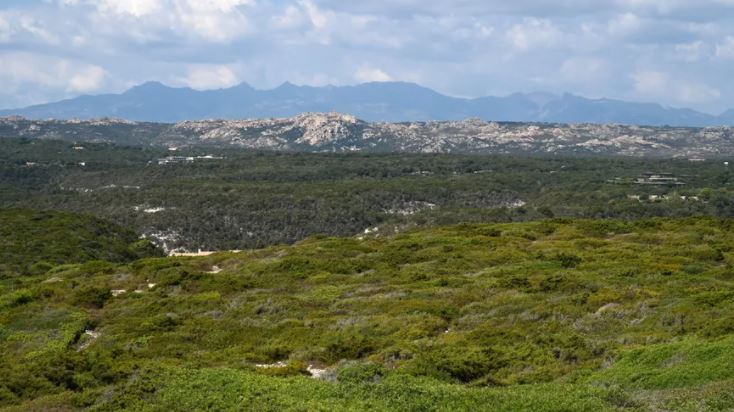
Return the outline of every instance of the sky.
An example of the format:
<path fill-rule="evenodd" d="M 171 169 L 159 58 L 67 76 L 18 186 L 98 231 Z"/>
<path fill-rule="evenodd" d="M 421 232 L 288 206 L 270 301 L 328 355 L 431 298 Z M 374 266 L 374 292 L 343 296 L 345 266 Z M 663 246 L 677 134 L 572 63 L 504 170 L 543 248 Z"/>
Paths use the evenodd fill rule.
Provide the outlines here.
<path fill-rule="evenodd" d="M 155 80 L 173 86 L 184 86 L 200 89 L 224 88 L 245 82 L 259 89 L 273 88 L 286 81 L 301 85 L 347 85 L 373 81 L 412 81 L 451 96 L 472 97 L 539 91 L 659 103 L 673 107 L 688 107 L 715 114 L 734 107 L 734 0 L 375 0 L 363 1 L 323 0 L 0 0 L 0 108 L 13 108 L 86 94 L 116 93 L 146 81 Z"/>

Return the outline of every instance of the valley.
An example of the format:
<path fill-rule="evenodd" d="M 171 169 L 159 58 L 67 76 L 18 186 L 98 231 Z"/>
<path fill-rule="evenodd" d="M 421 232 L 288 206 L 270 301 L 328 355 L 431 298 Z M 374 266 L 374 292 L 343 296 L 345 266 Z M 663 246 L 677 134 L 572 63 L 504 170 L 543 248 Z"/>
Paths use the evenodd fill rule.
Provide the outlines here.
<path fill-rule="evenodd" d="M 722 159 L 699 162 L 647 158 L 613 157 L 432 154 L 377 154 L 290 153 L 207 147 L 181 148 L 175 156 L 192 161 L 162 162 L 171 153 L 167 148 L 85 144 L 43 139 L 0 139 L 0 206 L 60 210 L 99 216 L 131 229 L 153 241 L 170 253 L 257 248 L 282 243 L 293 243 L 312 235 L 353 236 L 369 230 L 387 234 L 411 228 L 461 223 L 527 221 L 556 217 L 637 219 L 654 216 L 703 216 L 734 217 L 733 190 L 734 174 Z M 650 170 L 679 176 L 681 185 L 641 185 L 633 183 Z"/>

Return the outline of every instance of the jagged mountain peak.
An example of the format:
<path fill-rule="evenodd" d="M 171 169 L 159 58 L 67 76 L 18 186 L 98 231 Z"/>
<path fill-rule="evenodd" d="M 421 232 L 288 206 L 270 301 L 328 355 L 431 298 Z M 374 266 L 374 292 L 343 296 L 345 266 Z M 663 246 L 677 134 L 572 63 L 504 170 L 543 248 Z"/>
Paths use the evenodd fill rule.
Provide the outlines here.
<path fill-rule="evenodd" d="M 168 86 L 158 81 L 149 81 L 133 86 L 122 94 L 131 94 L 143 92 L 158 92 L 164 90 L 168 90 L 177 89 L 174 87 Z"/>

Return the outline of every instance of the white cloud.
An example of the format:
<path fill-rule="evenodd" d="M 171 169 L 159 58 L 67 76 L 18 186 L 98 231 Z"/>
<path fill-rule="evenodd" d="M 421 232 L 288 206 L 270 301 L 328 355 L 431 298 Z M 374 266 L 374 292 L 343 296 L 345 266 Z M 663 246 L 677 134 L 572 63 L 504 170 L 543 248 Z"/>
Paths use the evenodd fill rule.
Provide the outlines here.
<path fill-rule="evenodd" d="M 641 96 L 645 96 L 646 100 L 656 99 L 664 101 L 671 101 L 680 104 L 697 104 L 708 103 L 721 97 L 721 92 L 717 89 L 705 84 L 678 79 L 665 72 L 652 70 L 645 70 L 634 73 L 632 77 L 635 83 L 635 90 Z"/>
<path fill-rule="evenodd" d="M 545 19 L 531 18 L 526 18 L 522 23 L 513 25 L 506 33 L 506 36 L 512 45 L 519 50 L 527 50 L 535 48 L 549 47 L 558 44 L 562 36 L 562 32 L 549 21 Z"/>
<path fill-rule="evenodd" d="M 179 3 L 186 3 L 192 9 L 196 11 L 203 12 L 217 11 L 226 13 L 231 12 L 236 8 L 240 6 L 253 5 L 255 0 L 178 0 Z"/>
<path fill-rule="evenodd" d="M 609 76 L 609 72 L 607 64 L 604 59 L 593 57 L 587 57 L 575 56 L 565 60 L 561 65 L 560 72 L 564 84 L 570 84 L 587 88 L 595 88 L 595 85 L 604 81 Z"/>
<path fill-rule="evenodd" d="M 700 15 L 715 15 L 726 10 L 731 10 L 734 5 L 734 0 L 697 0 L 693 1 L 689 0 L 616 0 L 611 2 L 612 7 L 619 9 L 633 10 L 640 13 L 644 13 L 651 16 L 674 16 L 677 18 L 689 18 Z"/>
<path fill-rule="evenodd" d="M 96 66 L 83 66 L 75 71 L 77 72 L 71 76 L 67 89 L 72 92 L 79 93 L 89 93 L 100 89 L 104 82 L 107 75 L 106 71 L 100 67 Z M 71 71 L 76 70 L 72 67 Z"/>
<path fill-rule="evenodd" d="M 29 34 L 34 38 L 42 43 L 54 45 L 59 43 L 59 39 L 58 36 L 47 29 L 45 22 L 37 20 L 35 17 L 26 15 L 19 17 L 18 22 L 21 30 Z"/>
<path fill-rule="evenodd" d="M 82 35 L 74 35 L 71 40 L 71 44 L 75 47 L 80 48 L 78 47 L 83 47 L 88 43 L 88 39 L 86 36 Z"/>
<path fill-rule="evenodd" d="M 309 0 L 300 0 L 299 2 L 305 10 L 313 26 L 317 29 L 322 29 L 326 28 L 329 23 L 334 19 L 335 13 L 331 11 L 324 11 L 319 8 L 313 1 Z"/>
<path fill-rule="evenodd" d="M 716 45 L 716 56 L 723 59 L 734 59 L 734 36 L 727 36 L 722 43 Z"/>
<path fill-rule="evenodd" d="M 148 15 L 161 11 L 163 7 L 162 2 L 159 0 L 92 0 L 97 6 L 101 12 L 106 13 L 129 15 L 139 18 Z"/>
<path fill-rule="evenodd" d="M 89 20 L 100 32 L 113 33 L 117 36 L 131 38 L 140 43 L 157 42 L 167 36 L 173 35 L 188 38 L 196 38 L 211 42 L 229 42 L 250 32 L 252 28 L 241 6 L 249 6 L 254 4 L 254 0 L 61 0 L 61 4 L 72 8 L 84 4 L 93 6 L 96 14 L 89 16 Z"/>
<path fill-rule="evenodd" d="M 21 52 L 0 53 L 0 60 L 4 62 L 0 67 L 0 82 L 4 87 L 4 92 L 13 91 L 21 93 L 31 89 L 44 88 L 53 93 L 86 93 L 98 91 L 104 86 L 108 73 L 101 67 L 73 60 Z"/>
<path fill-rule="evenodd" d="M 239 83 L 238 77 L 233 68 L 227 66 L 207 65 L 197 65 L 189 68 L 187 77 L 183 80 L 186 85 L 192 88 L 201 90 L 223 88 L 234 86 Z"/>
<path fill-rule="evenodd" d="M 677 96 L 677 100 L 684 104 L 690 105 L 691 104 L 697 104 L 706 103 L 721 97 L 721 92 L 715 88 L 704 84 L 696 83 L 683 82 L 676 88 Z"/>
<path fill-rule="evenodd" d="M 675 50 L 679 59 L 686 62 L 695 62 L 700 60 L 709 53 L 710 49 L 702 40 L 698 40 L 692 42 L 676 44 L 675 46 Z"/>
<path fill-rule="evenodd" d="M 130 15 L 139 18 L 152 14 L 167 13 L 177 8 L 181 8 L 201 13 L 229 13 L 240 6 L 253 4 L 253 0 L 87 0 L 87 3 L 96 5 L 99 10 L 105 13 L 109 13 L 125 15 Z M 79 3 L 79 0 L 62 0 L 63 4 L 75 6 Z"/>
<path fill-rule="evenodd" d="M 635 90 L 642 95 L 653 95 L 665 93 L 668 88 L 669 79 L 667 74 L 659 71 L 645 70 L 643 71 L 639 71 L 633 74 L 632 77 L 635 83 Z"/>
<path fill-rule="evenodd" d="M 175 30 L 184 34 L 192 32 L 202 39 L 214 42 L 229 42 L 245 35 L 250 32 L 252 28 L 245 14 L 238 9 L 238 7 L 252 4 L 252 0 L 174 0 L 177 18 Z"/>
<path fill-rule="evenodd" d="M 283 13 L 277 15 L 271 18 L 273 25 L 279 29 L 296 29 L 301 27 L 305 24 L 307 19 L 302 11 L 297 7 L 291 5 L 287 6 Z"/>
<path fill-rule="evenodd" d="M 9 41 L 12 33 L 10 24 L 8 20 L 4 15 L 4 14 L 0 12 L 0 42 L 4 43 Z"/>
<path fill-rule="evenodd" d="M 391 76 L 382 70 L 381 69 L 367 66 L 363 66 L 356 71 L 354 75 L 355 80 L 362 82 L 385 82 L 393 80 Z"/>
<path fill-rule="evenodd" d="M 9 43 L 20 40 L 21 41 L 34 42 L 52 45 L 59 43 L 59 36 L 48 29 L 49 24 L 41 18 L 31 14 L 21 13 L 16 11 L 4 12 L 0 9 L 0 43 Z"/>
<path fill-rule="evenodd" d="M 336 13 L 330 10 L 323 10 L 316 5 L 312 0 L 299 0 L 298 3 L 301 7 L 309 23 L 310 28 L 306 35 L 320 44 L 325 45 L 331 45 L 333 40 L 333 32 L 339 28 L 340 24 L 345 22 L 337 20 Z"/>
<path fill-rule="evenodd" d="M 243 14 L 237 13 L 227 13 L 220 11 L 198 11 L 194 8 L 186 8 L 189 6 L 181 6 L 178 16 L 178 20 L 175 30 L 184 35 L 193 34 L 202 39 L 213 42 L 229 42 L 248 33 L 251 29 L 248 20 Z"/>
<path fill-rule="evenodd" d="M 632 13 L 624 13 L 616 16 L 608 22 L 608 31 L 611 35 L 622 36 L 626 36 L 636 32 L 642 27 L 642 21 L 638 16 Z"/>

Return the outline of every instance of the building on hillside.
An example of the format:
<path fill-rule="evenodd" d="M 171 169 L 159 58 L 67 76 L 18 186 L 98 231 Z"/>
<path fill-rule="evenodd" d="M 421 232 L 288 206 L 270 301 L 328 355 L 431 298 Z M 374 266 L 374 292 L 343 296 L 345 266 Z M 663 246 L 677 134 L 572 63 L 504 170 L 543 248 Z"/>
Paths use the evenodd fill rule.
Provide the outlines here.
<path fill-rule="evenodd" d="M 194 162 L 195 158 L 194 157 L 178 156 L 166 156 L 168 157 L 158 159 L 158 164 L 161 165 L 172 164 L 189 163 Z"/>
<path fill-rule="evenodd" d="M 654 185 L 675 186 L 686 185 L 679 178 L 670 173 L 663 173 L 647 172 L 640 175 L 639 177 L 635 179 L 634 183 L 642 185 Z"/>

